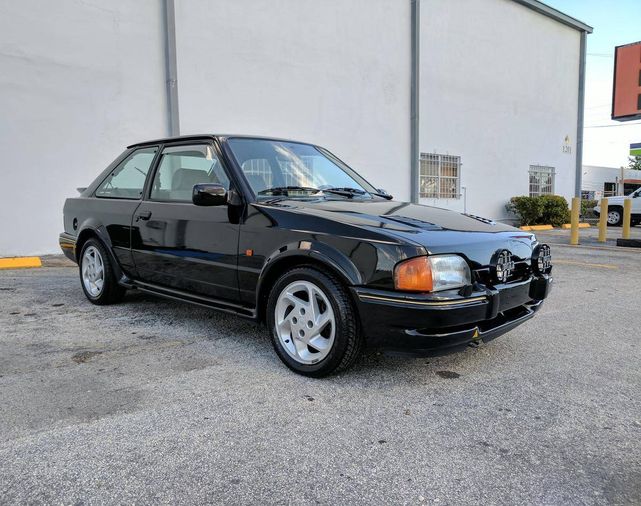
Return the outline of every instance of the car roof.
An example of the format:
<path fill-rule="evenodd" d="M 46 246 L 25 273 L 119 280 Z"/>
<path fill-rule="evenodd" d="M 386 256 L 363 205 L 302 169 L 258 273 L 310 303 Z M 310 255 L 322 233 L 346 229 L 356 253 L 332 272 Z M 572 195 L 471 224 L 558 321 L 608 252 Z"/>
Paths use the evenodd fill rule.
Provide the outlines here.
<path fill-rule="evenodd" d="M 211 134 L 206 133 L 202 134 L 197 134 L 169 137 L 139 142 L 127 146 L 127 149 L 149 145 L 169 143 L 179 141 L 185 141 L 209 139 L 215 139 L 240 138 L 255 139 L 270 140 L 282 142 L 288 142 L 306 144 L 313 144 L 306 142 L 289 139 L 265 136 L 241 134 Z"/>

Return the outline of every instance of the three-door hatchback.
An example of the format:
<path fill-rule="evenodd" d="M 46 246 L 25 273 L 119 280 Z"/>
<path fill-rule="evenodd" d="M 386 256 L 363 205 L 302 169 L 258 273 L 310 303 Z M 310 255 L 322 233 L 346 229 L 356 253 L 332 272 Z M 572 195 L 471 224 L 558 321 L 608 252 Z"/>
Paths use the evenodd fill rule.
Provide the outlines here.
<path fill-rule="evenodd" d="M 120 302 L 127 289 L 136 289 L 229 312 L 266 323 L 277 354 L 290 369 L 309 376 L 322 376 L 351 366 L 364 345 L 420 354 L 444 353 L 499 336 L 532 317 L 548 294 L 552 282 L 550 248 L 537 242 L 533 234 L 483 218 L 394 200 L 385 191 L 377 189 L 328 151 L 315 145 L 275 139 L 216 135 L 202 135 L 149 141 L 129 146 L 80 196 L 66 200 L 60 245 L 66 256 L 79 264 L 81 288 L 94 305 Z"/>

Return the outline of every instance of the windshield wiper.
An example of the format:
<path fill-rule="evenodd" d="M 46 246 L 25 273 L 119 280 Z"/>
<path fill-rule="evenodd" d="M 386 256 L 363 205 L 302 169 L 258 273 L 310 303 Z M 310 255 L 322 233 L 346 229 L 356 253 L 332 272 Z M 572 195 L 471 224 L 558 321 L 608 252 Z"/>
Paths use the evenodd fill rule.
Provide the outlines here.
<path fill-rule="evenodd" d="M 364 195 L 368 193 L 363 190 L 354 188 L 344 187 L 333 187 L 331 188 L 323 188 L 322 191 L 328 193 L 333 193 L 349 197 L 347 198 L 352 198 L 356 195 Z"/>
<path fill-rule="evenodd" d="M 316 192 L 320 192 L 321 190 L 317 188 L 301 186 L 283 186 L 281 187 L 273 187 L 262 190 L 257 192 L 257 195 L 265 195 L 269 194 L 274 195 L 283 195 L 288 196 L 289 191 L 299 191 Z"/>

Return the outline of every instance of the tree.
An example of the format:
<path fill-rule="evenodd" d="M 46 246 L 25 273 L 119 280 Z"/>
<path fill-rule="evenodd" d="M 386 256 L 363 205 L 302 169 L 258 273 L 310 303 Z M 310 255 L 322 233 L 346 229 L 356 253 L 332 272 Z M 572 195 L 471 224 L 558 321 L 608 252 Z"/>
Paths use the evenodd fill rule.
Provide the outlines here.
<path fill-rule="evenodd" d="M 629 169 L 636 170 L 641 170 L 641 156 L 635 156 L 633 157 L 629 157 L 629 163 L 628 167 L 625 168 Z"/>

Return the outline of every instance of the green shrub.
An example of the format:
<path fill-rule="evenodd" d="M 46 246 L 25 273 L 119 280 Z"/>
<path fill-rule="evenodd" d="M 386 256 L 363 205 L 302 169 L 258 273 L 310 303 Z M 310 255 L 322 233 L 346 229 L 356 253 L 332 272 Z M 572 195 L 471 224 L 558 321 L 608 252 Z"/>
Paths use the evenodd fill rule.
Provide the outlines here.
<path fill-rule="evenodd" d="M 520 196 L 511 198 L 509 203 L 506 205 L 508 211 L 518 216 L 521 225 L 530 225 L 537 224 L 540 217 L 543 211 L 543 203 L 536 197 Z"/>
<path fill-rule="evenodd" d="M 581 202 L 581 214 L 582 218 L 595 219 L 596 215 L 593 208 L 598 204 L 598 200 L 582 199 Z"/>
<path fill-rule="evenodd" d="M 542 195 L 537 197 L 521 196 L 511 198 L 506 207 L 508 211 L 518 216 L 521 225 L 527 225 L 550 224 L 557 227 L 569 222 L 570 218 L 570 212 L 568 204 L 564 197 L 555 195 Z"/>
<path fill-rule="evenodd" d="M 570 221 L 570 211 L 568 203 L 564 197 L 555 195 L 543 195 L 538 197 L 543 203 L 543 210 L 541 218 L 541 224 L 550 224 L 556 227 L 558 227 Z"/>

